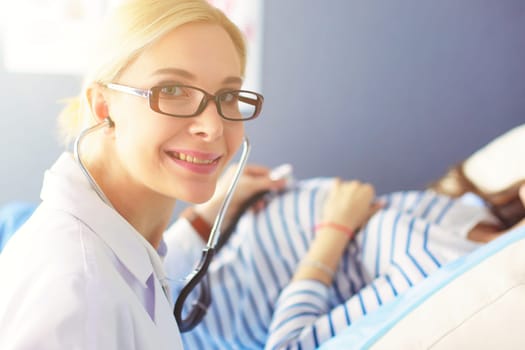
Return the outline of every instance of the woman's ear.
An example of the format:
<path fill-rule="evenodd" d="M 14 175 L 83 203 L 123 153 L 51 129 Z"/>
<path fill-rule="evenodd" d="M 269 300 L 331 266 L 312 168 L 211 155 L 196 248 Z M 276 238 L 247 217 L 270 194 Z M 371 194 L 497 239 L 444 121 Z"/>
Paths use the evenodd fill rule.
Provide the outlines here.
<path fill-rule="evenodd" d="M 97 122 L 101 122 L 109 116 L 109 112 L 107 96 L 107 91 L 105 91 L 104 87 L 99 84 L 93 84 L 87 89 L 86 96 L 93 116 Z"/>

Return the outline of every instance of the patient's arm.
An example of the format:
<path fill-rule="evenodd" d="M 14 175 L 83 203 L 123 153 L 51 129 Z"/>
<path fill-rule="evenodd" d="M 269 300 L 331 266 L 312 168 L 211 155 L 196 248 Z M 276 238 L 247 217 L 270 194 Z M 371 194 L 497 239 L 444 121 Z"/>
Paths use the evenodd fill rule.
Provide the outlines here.
<path fill-rule="evenodd" d="M 525 183 L 525 127 L 524 123 L 497 137 L 471 155 L 466 159 L 450 168 L 448 173 L 429 187 L 437 192 L 454 197 L 458 197 L 468 192 L 475 194 L 485 202 L 487 206 L 498 219 L 505 228 L 511 228 L 522 219 L 525 214 L 525 208 L 519 200 L 518 191 Z M 482 233 L 474 235 L 475 239 L 484 242 L 489 241 L 498 236 L 493 234 Z"/>
<path fill-rule="evenodd" d="M 468 235 L 468 239 L 477 242 L 489 242 L 498 237 L 502 234 L 511 231 L 520 226 L 525 226 L 525 218 L 522 218 L 520 221 L 508 229 L 503 229 L 499 227 L 492 224 L 485 223 L 481 223 L 477 225 L 470 231 Z M 521 185 L 519 193 L 519 196 L 522 203 L 525 207 L 525 185 Z"/>
<path fill-rule="evenodd" d="M 348 243 L 354 236 L 356 230 L 364 225 L 372 215 L 383 206 L 375 201 L 375 190 L 370 184 L 353 181 L 344 182 L 336 180 L 325 202 L 319 227 L 315 229 L 316 235 L 307 252 L 297 267 L 291 283 L 283 292 L 280 297 L 282 305 L 277 306 L 277 310 L 270 328 L 270 336 L 266 345 L 267 349 L 280 349 L 292 344 L 305 332 L 310 332 L 318 322 L 324 322 L 318 317 L 328 311 L 328 301 L 327 288 L 332 282 L 334 272 L 339 264 Z M 305 308 L 309 317 L 302 317 L 296 322 L 282 322 L 289 317 L 285 314 L 299 305 Z M 302 301 L 298 302 L 299 297 Z"/>
<path fill-rule="evenodd" d="M 522 204 L 525 208 L 525 184 L 521 186 L 519 190 L 519 196 Z M 504 231 L 507 232 L 514 229 L 518 227 L 525 226 L 525 217 L 522 217 L 520 221 L 508 230 Z"/>

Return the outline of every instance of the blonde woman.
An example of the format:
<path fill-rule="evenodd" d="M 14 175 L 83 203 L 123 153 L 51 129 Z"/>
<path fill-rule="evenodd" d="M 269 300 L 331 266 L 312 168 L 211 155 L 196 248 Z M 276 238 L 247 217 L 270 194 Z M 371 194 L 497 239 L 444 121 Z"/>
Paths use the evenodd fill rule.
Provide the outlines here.
<path fill-rule="evenodd" d="M 255 92 L 240 92 L 245 66 L 246 54 L 241 32 L 223 14 L 203 0 L 131 0 L 115 9 L 100 32 L 99 49 L 93 54 L 92 69 L 86 78 L 79 98 L 68 106 L 61 117 L 61 126 L 67 142 L 79 137 L 77 156 L 65 151 L 45 175 L 41 194 L 42 202 L 32 216 L 9 242 L 0 256 L 0 349 L 182 349 L 180 334 L 172 312 L 173 302 L 166 289 L 161 257 L 166 251 L 162 236 L 170 220 L 177 200 L 199 203 L 208 200 L 214 193 L 218 176 L 237 151 L 244 136 L 244 121 L 258 117 L 263 98 Z M 256 190 L 267 189 L 275 184 L 263 173 L 257 177 Z"/>

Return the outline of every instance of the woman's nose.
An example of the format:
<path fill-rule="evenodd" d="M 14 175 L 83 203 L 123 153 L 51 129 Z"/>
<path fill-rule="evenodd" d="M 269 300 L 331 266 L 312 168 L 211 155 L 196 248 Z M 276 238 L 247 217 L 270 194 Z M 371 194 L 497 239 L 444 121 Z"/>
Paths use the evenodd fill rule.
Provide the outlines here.
<path fill-rule="evenodd" d="M 207 105 L 202 113 L 192 118 L 192 122 L 190 126 L 190 132 L 203 138 L 207 141 L 212 141 L 222 136 L 224 127 L 225 120 L 221 117 L 218 111 L 216 103 L 215 104 L 213 100 L 209 100 Z"/>

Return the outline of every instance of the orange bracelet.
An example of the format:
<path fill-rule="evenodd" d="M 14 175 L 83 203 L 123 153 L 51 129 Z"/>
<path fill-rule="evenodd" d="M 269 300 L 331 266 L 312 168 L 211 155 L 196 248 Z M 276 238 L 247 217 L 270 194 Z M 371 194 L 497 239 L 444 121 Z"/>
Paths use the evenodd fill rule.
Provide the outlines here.
<path fill-rule="evenodd" d="M 190 224 L 203 240 L 206 241 L 208 240 L 212 228 L 207 221 L 202 218 L 194 209 L 195 208 L 191 206 L 184 209 L 181 214 L 180 217 L 187 219 Z"/>
<path fill-rule="evenodd" d="M 314 227 L 314 231 L 317 231 L 322 228 L 331 228 L 343 233 L 345 233 L 349 238 L 353 238 L 354 234 L 354 231 L 348 227 L 347 226 L 336 223 L 330 222 L 326 222 L 324 223 L 320 223 L 318 224 Z"/>

